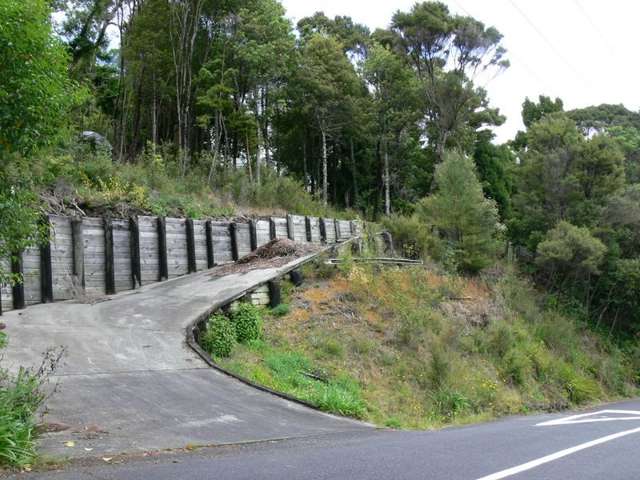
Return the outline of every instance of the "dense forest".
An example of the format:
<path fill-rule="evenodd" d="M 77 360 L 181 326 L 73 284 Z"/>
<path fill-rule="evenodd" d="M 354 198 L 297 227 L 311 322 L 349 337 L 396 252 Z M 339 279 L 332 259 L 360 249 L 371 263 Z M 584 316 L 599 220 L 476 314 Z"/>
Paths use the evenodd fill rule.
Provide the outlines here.
<path fill-rule="evenodd" d="M 510 67 L 501 32 L 469 16 L 459 16 L 441 2 L 423 2 L 391 16 L 387 29 L 372 30 L 348 17 L 329 18 L 321 12 L 292 24 L 278 0 L 3 0 L 0 4 L 0 55 L 3 72 L 0 78 L 0 254 L 5 257 L 38 240 L 40 209 L 64 204 L 82 213 L 95 204 L 127 203 L 158 214 L 179 206 L 183 215 L 235 214 L 229 202 L 298 209 L 304 213 L 333 208 L 386 224 L 404 244 L 408 255 L 427 255 L 462 273 L 477 273 L 502 256 L 516 258 L 541 286 L 572 300 L 600 325 L 634 331 L 640 323 L 640 202 L 640 115 L 616 104 L 565 111 L 561 98 L 523 99 L 522 117 L 525 129 L 504 145 L 497 145 L 491 129 L 506 121 L 479 85 Z M 185 203 L 184 196 L 198 193 L 199 203 Z M 226 207 L 210 208 L 223 197 Z"/>

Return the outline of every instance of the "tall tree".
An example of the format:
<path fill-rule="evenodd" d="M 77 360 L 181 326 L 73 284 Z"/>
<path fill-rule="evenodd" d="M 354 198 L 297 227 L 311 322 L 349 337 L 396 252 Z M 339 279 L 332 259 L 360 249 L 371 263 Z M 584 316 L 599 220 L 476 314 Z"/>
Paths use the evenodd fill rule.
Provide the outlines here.
<path fill-rule="evenodd" d="M 398 12 L 393 16 L 391 29 L 395 36 L 395 44 L 407 57 L 424 85 L 424 94 L 427 100 L 425 116 L 430 142 L 441 161 L 446 147 L 469 148 L 469 143 L 464 141 L 481 125 L 500 125 L 504 120 L 495 109 L 489 108 L 486 91 L 474 86 L 473 82 L 480 75 L 485 75 L 508 67 L 508 61 L 504 58 L 506 51 L 502 45 L 502 35 L 493 27 L 487 27 L 481 22 L 471 17 L 452 15 L 445 4 L 438 2 L 422 2 L 414 5 L 410 12 Z"/>
<path fill-rule="evenodd" d="M 407 129 L 416 123 L 419 117 L 422 106 L 418 81 L 404 61 L 388 49 L 380 45 L 373 45 L 364 66 L 364 74 L 372 89 L 377 120 L 376 127 L 378 150 L 382 150 L 383 166 L 384 211 L 387 216 L 391 213 L 391 163 L 390 158 L 393 154 L 392 149 L 397 150 L 393 144 L 394 140 L 399 140 L 407 134 Z"/>
<path fill-rule="evenodd" d="M 328 173 L 329 139 L 334 135 L 349 121 L 354 98 L 363 87 L 355 72 L 354 68 L 344 54 L 341 46 L 334 38 L 319 34 L 315 34 L 303 46 L 299 66 L 296 72 L 295 82 L 299 87 L 298 91 L 300 95 L 301 109 L 309 114 L 313 119 L 321 139 L 321 171 L 322 199 L 325 205 L 328 201 Z"/>

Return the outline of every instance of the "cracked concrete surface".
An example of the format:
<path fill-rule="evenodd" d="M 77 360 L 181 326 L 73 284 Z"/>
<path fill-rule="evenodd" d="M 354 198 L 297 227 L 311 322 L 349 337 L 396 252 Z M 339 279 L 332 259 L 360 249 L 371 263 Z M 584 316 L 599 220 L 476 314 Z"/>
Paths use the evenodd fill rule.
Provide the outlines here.
<path fill-rule="evenodd" d="M 282 267 L 257 270 L 215 278 L 211 274 L 215 269 L 148 286 L 138 290 L 108 297 L 103 301 L 91 304 L 68 302 L 37 305 L 21 311 L 10 311 L 3 318 L 10 341 L 3 362 L 10 369 L 39 365 L 44 351 L 51 347 L 65 346 L 67 353 L 54 378 L 59 388 L 48 402 L 44 422 L 60 425 L 63 430 L 45 434 L 41 440 L 41 448 L 46 454 L 71 458 L 184 447 L 188 445 L 209 445 L 297 437 L 370 428 L 362 423 L 321 413 L 252 388 L 209 367 L 185 343 L 185 327 L 215 304 L 238 295 L 246 289 L 280 275 L 291 267 L 291 263 Z M 304 262 L 306 257 L 292 263 Z"/>

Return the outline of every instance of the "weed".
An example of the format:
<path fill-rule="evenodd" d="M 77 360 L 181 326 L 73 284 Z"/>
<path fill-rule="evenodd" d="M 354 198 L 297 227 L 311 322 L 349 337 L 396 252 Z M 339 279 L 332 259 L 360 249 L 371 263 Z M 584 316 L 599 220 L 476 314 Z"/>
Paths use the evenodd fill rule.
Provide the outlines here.
<path fill-rule="evenodd" d="M 281 303 L 275 307 L 270 310 L 271 314 L 277 317 L 282 317 L 288 315 L 290 311 L 290 307 L 289 304 L 285 303 Z"/>
<path fill-rule="evenodd" d="M 261 337 L 262 327 L 262 319 L 259 309 L 251 303 L 240 303 L 237 309 L 231 313 L 231 319 L 235 327 L 237 341 L 241 343 L 246 343 L 250 341 L 259 339 Z"/>
<path fill-rule="evenodd" d="M 207 352 L 216 357 L 229 357 L 236 342 L 236 330 L 233 323 L 225 316 L 221 314 L 213 314 L 209 320 L 204 334 L 201 339 L 201 343 Z"/>

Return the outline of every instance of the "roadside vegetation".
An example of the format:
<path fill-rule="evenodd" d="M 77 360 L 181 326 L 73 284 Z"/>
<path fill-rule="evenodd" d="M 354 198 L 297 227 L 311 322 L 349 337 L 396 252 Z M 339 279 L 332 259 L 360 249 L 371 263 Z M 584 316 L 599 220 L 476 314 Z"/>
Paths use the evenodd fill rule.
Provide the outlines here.
<path fill-rule="evenodd" d="M 590 329 L 587 312 L 560 302 L 557 296 L 543 295 L 509 266 L 497 267 L 479 277 L 469 278 L 421 267 L 380 269 L 347 263 L 341 270 L 328 271 L 325 265 L 306 268 L 307 286 L 290 290 L 285 306 L 265 313 L 261 338 L 236 345 L 229 356 L 214 357 L 221 366 L 254 382 L 305 400 L 321 409 L 396 428 L 425 428 L 484 420 L 510 414 L 557 410 L 637 394 L 640 351 L 636 345 L 619 346 L 606 332 Z"/>
<path fill-rule="evenodd" d="M 37 413 L 47 398 L 46 388 L 49 378 L 56 368 L 63 354 L 63 350 L 53 351 L 46 352 L 41 367 L 36 371 L 21 369 L 14 375 L 4 368 L 0 367 L 0 467 L 5 466 L 27 469 L 36 459 L 36 441 L 38 434 L 38 424 Z M 0 331 L 0 355 L 7 344 L 7 336 Z"/>

